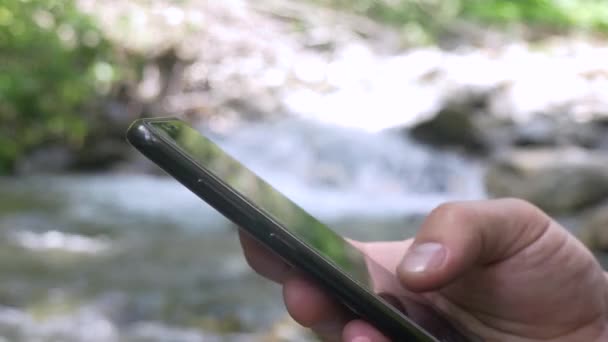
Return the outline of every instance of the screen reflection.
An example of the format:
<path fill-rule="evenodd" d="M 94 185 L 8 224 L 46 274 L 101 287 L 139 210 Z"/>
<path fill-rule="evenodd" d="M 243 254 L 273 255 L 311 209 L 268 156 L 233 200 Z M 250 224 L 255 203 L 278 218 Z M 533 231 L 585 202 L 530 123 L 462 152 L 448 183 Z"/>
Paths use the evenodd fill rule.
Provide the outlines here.
<path fill-rule="evenodd" d="M 179 148 L 183 150 L 199 164 L 221 178 L 226 183 L 238 192 L 242 194 L 259 209 L 265 212 L 300 240 L 323 256 L 361 285 L 370 289 L 374 288 L 368 270 L 368 262 L 363 254 L 344 239 L 276 190 L 270 185 L 247 168 L 224 152 L 219 147 L 203 136 L 197 131 L 179 121 L 152 122 L 164 137 L 169 137 Z"/>

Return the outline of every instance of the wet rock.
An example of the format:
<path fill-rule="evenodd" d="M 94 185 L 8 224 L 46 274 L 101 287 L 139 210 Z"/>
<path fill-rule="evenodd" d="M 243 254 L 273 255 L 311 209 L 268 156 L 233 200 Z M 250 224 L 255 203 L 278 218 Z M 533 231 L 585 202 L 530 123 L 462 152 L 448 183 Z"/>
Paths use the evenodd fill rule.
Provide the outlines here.
<path fill-rule="evenodd" d="M 461 148 L 470 152 L 485 152 L 488 148 L 486 141 L 481 132 L 478 128 L 473 118 L 473 114 L 464 110 L 456 108 L 445 108 L 430 120 L 419 124 L 411 130 L 411 136 L 422 142 L 442 147 L 447 146 Z"/>
<path fill-rule="evenodd" d="M 608 204 L 605 204 L 589 212 L 582 220 L 580 231 L 578 235 L 581 240 L 586 246 L 595 251 L 608 252 Z"/>
<path fill-rule="evenodd" d="M 528 122 L 512 126 L 513 138 L 513 144 L 519 146 L 577 146 L 589 148 L 594 148 L 599 146 L 605 133 L 598 125 L 588 122 L 583 123 L 570 120 L 566 116 L 552 115 L 539 115 Z"/>
<path fill-rule="evenodd" d="M 554 214 L 569 213 L 597 204 L 608 197 L 608 155 L 598 152 L 591 152 L 574 148 L 518 150 L 506 154 L 501 157 L 489 167 L 485 177 L 486 188 L 489 194 L 499 197 L 516 197 L 528 200 L 549 212 Z"/>

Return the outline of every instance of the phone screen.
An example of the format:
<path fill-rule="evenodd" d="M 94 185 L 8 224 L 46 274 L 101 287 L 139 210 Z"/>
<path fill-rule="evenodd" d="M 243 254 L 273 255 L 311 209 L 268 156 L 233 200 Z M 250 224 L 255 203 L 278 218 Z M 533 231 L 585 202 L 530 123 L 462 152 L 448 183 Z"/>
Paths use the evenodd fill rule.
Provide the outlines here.
<path fill-rule="evenodd" d="M 374 280 L 383 279 L 383 284 L 389 279 L 395 280 L 395 275 L 376 263 L 344 239 L 279 192 L 247 168 L 224 152 L 221 148 L 182 121 L 169 119 L 159 121 L 151 120 L 147 123 L 154 133 L 172 144 L 192 161 L 220 179 L 250 203 L 278 223 L 289 234 L 323 258 L 327 262 L 372 294 L 378 294 L 384 290 L 375 285 Z M 406 303 L 403 313 L 441 341 L 464 341 L 447 322 L 436 315 L 435 311 L 424 305 L 420 297 L 412 294 L 411 298 L 399 298 Z"/>
<path fill-rule="evenodd" d="M 235 190 L 242 194 L 260 210 L 264 211 L 278 222 L 293 235 L 332 263 L 361 285 L 371 290 L 373 286 L 368 269 L 368 262 L 362 253 L 343 238 L 330 229 L 279 192 L 247 168 L 224 152 L 215 144 L 203 136 L 196 130 L 178 121 L 170 122 L 152 122 L 151 125 L 167 138 L 171 140 L 197 163 L 217 175 L 221 175 L 221 179 Z"/>

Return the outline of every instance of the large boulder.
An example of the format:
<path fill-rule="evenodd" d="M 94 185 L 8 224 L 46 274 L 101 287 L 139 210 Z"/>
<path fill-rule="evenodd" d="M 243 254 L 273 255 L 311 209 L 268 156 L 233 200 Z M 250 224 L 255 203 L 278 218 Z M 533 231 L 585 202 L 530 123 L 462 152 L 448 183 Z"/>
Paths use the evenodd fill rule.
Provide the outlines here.
<path fill-rule="evenodd" d="M 449 147 L 456 148 L 475 153 L 482 153 L 488 150 L 488 146 L 487 141 L 473 119 L 474 113 L 467 111 L 463 108 L 454 107 L 456 108 L 446 107 L 430 120 L 421 123 L 411 129 L 410 133 L 413 138 L 419 141 L 440 147 Z"/>
<path fill-rule="evenodd" d="M 515 150 L 503 155 L 490 165 L 485 176 L 486 189 L 490 195 L 498 197 L 516 197 L 525 199 L 554 214 L 565 214 L 575 212 L 599 203 L 608 197 L 608 155 L 600 152 L 592 152 L 576 148 L 557 148 L 549 149 Z"/>

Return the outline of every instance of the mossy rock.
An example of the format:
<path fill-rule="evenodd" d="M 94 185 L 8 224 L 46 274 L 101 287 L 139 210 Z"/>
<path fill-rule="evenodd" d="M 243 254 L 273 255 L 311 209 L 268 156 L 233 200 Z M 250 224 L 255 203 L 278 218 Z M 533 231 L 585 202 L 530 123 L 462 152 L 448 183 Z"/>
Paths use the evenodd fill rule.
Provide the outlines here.
<path fill-rule="evenodd" d="M 567 214 L 576 213 L 600 203 L 608 198 L 608 157 L 602 153 L 586 151 L 581 149 L 559 149 L 550 149 L 516 150 L 500 158 L 489 167 L 485 177 L 486 189 L 491 196 L 498 197 L 516 197 L 530 201 L 551 214 Z"/>

